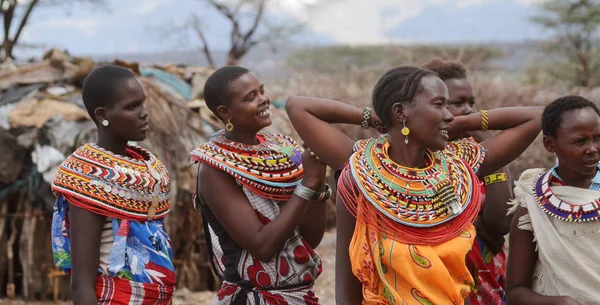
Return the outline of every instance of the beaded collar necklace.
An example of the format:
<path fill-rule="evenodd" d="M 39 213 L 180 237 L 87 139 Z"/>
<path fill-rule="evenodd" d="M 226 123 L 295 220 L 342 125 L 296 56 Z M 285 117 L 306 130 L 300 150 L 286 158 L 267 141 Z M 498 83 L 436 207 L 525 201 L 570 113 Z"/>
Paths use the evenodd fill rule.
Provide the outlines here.
<path fill-rule="evenodd" d="M 210 141 L 201 145 L 192 152 L 191 157 L 192 161 L 204 163 L 227 173 L 232 176 L 240 183 L 263 198 L 274 200 L 286 201 L 290 198 L 303 176 L 303 168 L 301 162 L 301 156 L 302 148 L 290 137 L 263 132 L 257 134 L 258 145 L 250 145 L 232 141 L 226 138 L 222 130 L 212 136 Z"/>
<path fill-rule="evenodd" d="M 76 200 L 71 203 L 99 214 L 110 217 L 140 221 L 162 218 L 169 212 L 170 182 L 166 168 L 152 153 L 140 147 L 128 145 L 126 149 L 142 156 L 143 160 L 128 157 L 113 153 L 92 143 L 88 143 L 79 148 L 61 164 L 52 185 L 53 190 L 57 196 L 66 195 Z"/>
<path fill-rule="evenodd" d="M 447 143 L 446 150 L 458 156 L 468 164 L 472 169 L 476 173 L 483 162 L 485 158 L 485 150 L 480 148 L 480 146 L 473 137 L 467 137 L 469 138 L 464 138 L 453 141 Z"/>
<path fill-rule="evenodd" d="M 458 216 L 470 205 L 472 194 L 476 187 L 476 178 L 465 162 L 453 154 L 447 154 L 443 152 L 426 152 L 427 165 L 424 169 L 410 168 L 397 164 L 390 159 L 388 152 L 389 146 L 388 137 L 384 136 L 378 138 L 362 141 L 357 144 L 357 151 L 351 158 L 351 171 L 361 191 L 367 200 L 388 218 L 405 225 L 413 227 L 432 227 L 446 222 Z"/>
<path fill-rule="evenodd" d="M 539 205 L 546 213 L 555 218 L 568 222 L 585 222 L 598 220 L 600 207 L 600 198 L 584 204 L 573 204 L 563 201 L 554 194 L 551 188 L 552 186 L 561 185 L 565 186 L 564 182 L 554 176 L 550 170 L 540 176 L 535 186 L 535 194 Z"/>

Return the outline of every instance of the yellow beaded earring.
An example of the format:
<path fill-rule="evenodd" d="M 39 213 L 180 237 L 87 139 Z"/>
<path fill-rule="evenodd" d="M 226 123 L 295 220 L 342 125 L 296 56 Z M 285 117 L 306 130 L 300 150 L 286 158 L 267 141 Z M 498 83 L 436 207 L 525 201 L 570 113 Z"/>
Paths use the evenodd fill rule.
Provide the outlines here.
<path fill-rule="evenodd" d="M 410 130 L 407 126 L 406 128 L 406 120 L 403 120 L 403 127 L 401 131 L 402 135 L 406 136 L 405 137 L 405 144 L 408 144 L 409 142 L 408 136 L 410 132 Z"/>
<path fill-rule="evenodd" d="M 229 132 L 233 130 L 234 126 L 231 122 L 232 121 L 228 121 L 228 122 L 225 126 L 226 131 L 230 131 Z"/>

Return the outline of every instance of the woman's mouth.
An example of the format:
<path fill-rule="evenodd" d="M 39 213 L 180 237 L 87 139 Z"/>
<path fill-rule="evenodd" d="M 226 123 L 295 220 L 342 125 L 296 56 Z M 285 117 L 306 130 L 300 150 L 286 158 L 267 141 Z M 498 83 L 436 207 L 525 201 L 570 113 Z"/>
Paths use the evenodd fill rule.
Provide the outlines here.
<path fill-rule="evenodd" d="M 586 167 L 597 167 L 598 165 L 599 160 L 595 159 L 587 161 L 585 161 L 584 164 Z"/>
<path fill-rule="evenodd" d="M 257 113 L 258 116 L 261 117 L 266 117 L 264 118 L 270 117 L 270 109 L 268 108 L 265 109 Z"/>
<path fill-rule="evenodd" d="M 447 129 L 443 129 L 438 132 L 443 136 L 441 137 L 444 137 L 447 141 L 449 138 L 449 131 Z"/>
<path fill-rule="evenodd" d="M 147 122 L 145 123 L 139 127 L 139 130 L 143 132 L 147 132 L 149 128 L 149 123 Z"/>

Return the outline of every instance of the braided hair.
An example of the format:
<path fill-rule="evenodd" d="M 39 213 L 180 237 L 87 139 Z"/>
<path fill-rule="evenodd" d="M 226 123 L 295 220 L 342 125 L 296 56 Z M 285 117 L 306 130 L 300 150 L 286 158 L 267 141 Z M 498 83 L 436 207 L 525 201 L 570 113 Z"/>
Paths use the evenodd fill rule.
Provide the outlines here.
<path fill-rule="evenodd" d="M 382 123 L 383 127 L 387 128 L 391 127 L 391 123 L 389 115 L 392 105 L 398 102 L 407 104 L 412 102 L 415 96 L 423 90 L 421 83 L 422 78 L 429 75 L 436 75 L 436 73 L 430 70 L 409 66 L 401 66 L 391 69 L 381 76 L 376 85 L 373 91 L 372 98 L 372 104 L 375 112 Z"/>
<path fill-rule="evenodd" d="M 467 74 L 466 69 L 461 63 L 454 61 L 445 61 L 439 58 L 435 58 L 430 60 L 423 65 L 423 68 L 431 70 L 437 73 L 440 78 L 444 81 L 450 79 L 467 79 Z"/>
<path fill-rule="evenodd" d="M 592 108 L 600 117 L 600 111 L 596 104 L 583 97 L 574 95 L 560 97 L 546 106 L 542 115 L 542 131 L 545 136 L 556 137 L 557 131 L 562 124 L 563 118 L 563 114 L 567 112 L 587 108 Z"/>

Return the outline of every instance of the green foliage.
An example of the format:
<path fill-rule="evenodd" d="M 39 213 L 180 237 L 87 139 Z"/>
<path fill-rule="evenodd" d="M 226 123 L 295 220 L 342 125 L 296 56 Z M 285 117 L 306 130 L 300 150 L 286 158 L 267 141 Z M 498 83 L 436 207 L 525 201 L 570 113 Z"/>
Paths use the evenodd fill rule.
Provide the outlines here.
<path fill-rule="evenodd" d="M 546 46 L 546 51 L 559 54 L 566 60 L 547 67 L 549 74 L 573 85 L 584 86 L 594 86 L 600 84 L 600 66 L 597 34 L 600 27 L 600 1 L 594 0 L 550 0 L 539 5 L 540 14 L 531 18 L 532 22 L 541 26 L 554 33 L 554 37 Z"/>

